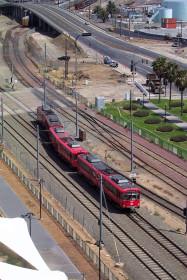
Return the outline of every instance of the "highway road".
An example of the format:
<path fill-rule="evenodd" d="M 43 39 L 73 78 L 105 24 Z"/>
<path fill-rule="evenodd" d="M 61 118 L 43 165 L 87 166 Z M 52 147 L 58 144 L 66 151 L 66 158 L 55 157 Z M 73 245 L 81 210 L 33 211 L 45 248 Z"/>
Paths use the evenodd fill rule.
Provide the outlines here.
<path fill-rule="evenodd" d="M 102 29 L 93 24 L 85 25 L 86 20 L 69 10 L 54 6 L 46 4 L 42 4 L 24 3 L 23 6 L 37 14 L 40 14 L 46 22 L 47 21 L 55 28 L 61 33 L 64 32 L 68 34 L 73 38 L 76 39 L 78 35 L 82 34 L 84 32 L 91 32 L 93 36 L 89 37 L 85 37 L 79 36 L 78 40 L 82 42 L 101 54 L 108 56 L 112 59 L 125 66 L 130 67 L 131 61 L 132 60 L 137 63 L 136 68 L 138 73 L 144 76 L 148 73 L 152 72 L 151 64 L 153 60 L 160 56 L 158 54 L 153 52 L 137 46 L 125 41 L 120 38 L 116 38 L 113 34 L 108 33 Z M 148 59 L 148 64 L 143 64 L 141 63 L 143 57 Z M 182 68 L 186 68 L 186 64 L 180 63 L 176 61 L 176 63 L 182 67 Z M 169 56 L 167 59 L 170 60 Z"/>

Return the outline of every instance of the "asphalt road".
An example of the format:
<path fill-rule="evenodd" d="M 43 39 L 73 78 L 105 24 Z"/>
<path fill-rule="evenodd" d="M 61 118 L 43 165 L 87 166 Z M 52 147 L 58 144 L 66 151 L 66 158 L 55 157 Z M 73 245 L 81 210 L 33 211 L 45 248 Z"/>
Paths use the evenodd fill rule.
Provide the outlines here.
<path fill-rule="evenodd" d="M 119 38 L 114 37 L 112 34 L 106 32 L 100 28 L 93 24 L 85 25 L 86 20 L 80 17 L 76 14 L 71 11 L 58 7 L 45 4 L 24 3 L 23 6 L 32 11 L 40 16 L 42 16 L 44 21 L 49 22 L 50 25 L 57 29 L 60 33 L 65 31 L 73 38 L 75 39 L 84 32 L 88 32 L 92 33 L 92 37 L 85 37 L 79 36 L 78 39 L 79 40 L 93 49 L 103 54 L 112 57 L 110 58 L 117 61 L 117 62 L 130 67 L 131 61 L 132 59 L 136 63 L 140 61 L 141 63 L 142 56 L 148 58 L 152 59 L 156 59 L 159 55 L 159 54 L 134 45 Z M 138 73 L 144 76 L 148 73 L 152 72 L 151 63 L 150 60 L 148 65 L 140 63 L 138 63 L 137 68 Z M 179 63 L 177 60 L 176 63 L 185 69 L 187 65 L 184 63 Z M 169 60 L 171 58 L 165 57 Z"/>

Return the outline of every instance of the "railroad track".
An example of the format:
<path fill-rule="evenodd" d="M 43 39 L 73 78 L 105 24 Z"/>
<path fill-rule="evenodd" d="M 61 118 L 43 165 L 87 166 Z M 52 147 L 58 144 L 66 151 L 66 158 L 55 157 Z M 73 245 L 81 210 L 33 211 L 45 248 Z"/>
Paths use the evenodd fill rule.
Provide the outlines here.
<path fill-rule="evenodd" d="M 134 141 L 135 148 L 141 150 L 142 153 L 146 154 L 147 159 L 146 161 L 141 157 L 134 152 L 134 162 L 149 173 L 160 179 L 167 184 L 172 188 L 176 190 L 180 193 L 186 196 L 187 194 L 187 186 L 180 182 L 182 179 L 186 184 L 187 178 L 187 172 L 185 169 L 178 166 L 174 163 L 166 160 L 161 156 L 156 155 L 151 151 L 145 147 Z M 96 137 L 107 144 L 110 147 L 121 153 L 124 156 L 130 159 L 131 155 L 130 149 L 130 139 L 123 134 L 116 130 L 112 127 L 103 122 L 103 123 L 95 117 L 91 116 L 86 113 L 82 113 L 83 110 L 79 110 L 80 116 L 82 116 L 82 119 L 79 118 L 79 127 L 83 129 Z M 54 107 L 57 111 L 70 120 L 75 122 L 75 116 L 70 112 L 62 108 L 58 109 Z M 158 163 L 150 166 L 148 164 L 153 158 Z M 169 175 L 166 174 L 166 168 L 170 169 Z M 129 144 L 129 149 L 128 149 L 126 144 Z M 170 174 L 173 173 L 173 175 Z"/>
<path fill-rule="evenodd" d="M 123 230 L 122 226 L 118 225 L 115 220 L 110 218 L 112 222 L 112 231 L 111 228 L 111 221 L 109 224 L 108 213 L 104 213 L 104 227 L 108 234 L 113 234 L 121 245 L 124 251 L 126 250 L 140 262 L 149 272 L 151 277 L 154 279 L 178 279 L 175 273 L 171 273 L 165 266 L 156 259 L 153 254 L 144 249 L 143 250 L 143 246 L 132 238 L 131 234 Z M 45 157 L 42 157 L 42 165 L 51 175 L 55 177 L 56 181 L 64 188 L 73 195 L 76 200 L 84 207 L 95 220 L 97 222 L 99 218 L 97 213 L 99 213 L 99 207 L 98 203 L 94 203 L 92 197 L 87 194 L 81 189 L 73 181 L 68 178 L 64 178 L 64 174 L 62 174 L 62 170 L 46 160 Z M 172 246 L 172 250 L 166 249 L 166 240 L 162 244 L 159 239 L 158 245 L 165 250 L 181 264 L 186 268 L 186 263 L 184 260 L 184 253 L 182 249 L 178 246 L 174 246 L 172 242 L 168 243 L 168 247 Z M 24 139 L 22 143 L 22 139 L 20 143 L 36 160 L 36 156 L 32 155 L 36 153 L 36 148 L 32 147 L 30 141 Z M 18 131 L 12 127 L 11 128 L 14 132 L 9 131 L 14 138 Z M 16 141 L 20 141 L 24 136 L 20 133 Z M 134 222 L 138 220 L 134 213 L 131 217 L 134 215 Z M 36 137 L 36 133 L 33 129 L 33 137 Z M 26 140 L 29 148 L 25 147 Z M 174 249 L 177 257 L 173 256 Z M 26 125 L 25 129 L 28 130 L 28 125 Z M 150 225 L 145 226 L 144 223 L 145 228 L 150 227 Z M 141 219 L 141 223 L 138 221 L 137 225 L 142 223 Z M 153 233 L 149 238 L 153 238 Z M 55 106 L 57 107 L 57 103 Z M 65 115 L 65 113 L 62 114 Z M 23 127 L 23 121 L 22 124 Z"/>
<path fill-rule="evenodd" d="M 150 190 L 149 190 L 141 184 L 137 183 L 144 197 L 145 197 L 156 203 L 164 208 L 168 210 L 173 214 L 178 216 L 179 217 L 183 220 L 186 218 L 183 215 L 183 209 L 167 200 Z M 24 105 L 21 105 L 20 102 L 17 101 L 17 99 L 8 93 L 4 93 L 6 92 L 3 93 L 8 97 L 6 98 L 11 98 L 14 102 L 18 102 L 18 104 L 23 107 L 21 108 L 30 115 L 36 122 L 37 120 L 37 118 L 36 113 L 31 111 L 31 109 Z M 44 141 L 47 141 L 48 143 L 48 139 L 46 139 L 46 135 L 42 133 L 43 137 L 44 137 Z M 69 117 L 69 113 L 68 115 L 65 117 Z M 74 121 L 74 118 L 72 118 L 72 121 Z M 83 123 L 83 127 L 85 128 L 85 126 Z M 24 118 L 22 121 L 24 121 L 25 122 Z M 17 114 L 13 115 L 16 116 L 16 115 Z M 0 90 L 1 92 L 1 88 Z M 3 92 L 3 89 L 2 90 Z M 56 105 L 55 106 L 56 108 Z M 21 126 L 21 123 L 20 124 Z M 92 131 L 91 132 L 92 134 Z"/>
<path fill-rule="evenodd" d="M 36 73 L 33 73 L 28 66 L 28 60 L 27 58 L 27 62 L 25 62 L 20 51 L 19 52 L 19 48 L 18 44 L 19 38 L 23 38 L 22 37 L 21 31 L 16 31 L 14 35 L 13 32 L 18 29 L 18 27 L 17 26 L 12 29 L 11 29 L 6 33 L 5 40 L 1 39 L 3 46 L 4 57 L 6 62 L 10 69 L 12 68 L 12 63 L 14 67 L 14 72 L 15 76 L 19 79 L 21 83 L 27 87 L 34 87 L 32 86 L 38 87 L 42 87 L 43 83 L 42 79 L 37 76 Z"/>
<path fill-rule="evenodd" d="M 113 217 L 108 218 L 108 213 L 105 209 L 103 212 L 103 225 L 107 234 L 112 235 L 117 239 L 122 249 L 126 250 L 138 260 L 150 274 L 150 277 L 155 277 L 152 279 L 177 279 L 177 276 L 169 271 L 162 263 L 155 258 L 153 254 L 146 249 L 140 242 L 135 240 L 131 233 L 126 229 L 124 230 L 122 225 L 116 222 Z M 68 176 L 55 164 L 50 160 L 46 159 L 45 154 L 43 157 L 43 153 L 40 153 L 40 161 L 43 168 L 47 169 L 47 172 L 51 174 L 60 185 L 73 196 L 81 206 L 85 208 L 96 222 L 99 220 L 99 203 L 96 201 L 77 184 Z M 185 269 L 187 265 L 186 253 L 170 239 L 166 237 L 157 230 L 155 234 L 155 228 L 142 217 L 136 213 L 129 216 L 129 217 L 138 227 L 145 228 L 148 236 L 156 242 L 157 242 L 162 250 L 164 249 L 167 253 L 176 259 L 176 262 L 180 262 Z M 31 136 L 36 137 L 36 131 L 32 132 L 29 129 L 30 135 L 28 140 L 24 135 L 22 127 L 22 134 L 13 126 L 9 122 L 5 121 L 7 132 L 19 142 L 28 153 L 36 159 L 36 148 L 31 143 L 30 138 Z M 23 127 L 23 119 L 26 124 L 24 129 L 28 130 L 28 124 L 23 117 L 22 126 Z M 13 117 L 15 114 L 9 107 L 9 112 Z M 18 117 L 14 119 L 19 122 Z M 22 118 L 20 115 L 19 118 Z"/>

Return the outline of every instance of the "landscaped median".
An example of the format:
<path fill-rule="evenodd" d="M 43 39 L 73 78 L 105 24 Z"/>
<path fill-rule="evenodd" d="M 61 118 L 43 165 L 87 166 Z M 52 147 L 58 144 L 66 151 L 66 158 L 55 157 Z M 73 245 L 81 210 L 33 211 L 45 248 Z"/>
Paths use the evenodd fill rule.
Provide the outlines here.
<path fill-rule="evenodd" d="M 124 101 L 117 103 L 107 103 L 105 109 L 100 110 L 100 113 L 127 128 L 131 130 L 131 120 L 133 121 L 133 125 L 134 131 L 143 137 L 171 151 L 176 154 L 182 158 L 187 159 L 187 136 L 186 132 L 175 125 L 166 121 L 164 116 L 162 117 L 158 115 L 152 111 L 144 108 L 139 102 L 133 101 L 130 107 L 130 101 Z M 168 105 L 168 101 L 164 100 L 164 109 L 166 101 Z M 187 108 L 187 103 L 185 100 L 186 106 Z M 184 118 L 186 117 L 184 113 Z"/>

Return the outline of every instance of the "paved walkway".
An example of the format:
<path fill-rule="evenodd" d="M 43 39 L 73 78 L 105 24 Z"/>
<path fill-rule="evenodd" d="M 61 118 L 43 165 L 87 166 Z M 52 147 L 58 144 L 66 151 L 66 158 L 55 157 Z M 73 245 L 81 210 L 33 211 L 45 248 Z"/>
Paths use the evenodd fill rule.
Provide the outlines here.
<path fill-rule="evenodd" d="M 145 99 L 144 102 L 144 107 L 145 107 L 150 110 L 151 110 L 157 114 L 161 116 L 166 118 L 167 122 L 173 123 L 174 124 L 185 131 L 187 131 L 187 123 L 182 120 L 179 118 L 160 108 L 152 103 L 148 100 Z M 143 104 L 143 99 L 140 99 L 140 103 Z"/>
<path fill-rule="evenodd" d="M 37 249 L 44 260 L 48 266 L 52 270 L 58 270 L 66 273 L 67 277 L 71 279 L 82 279 L 80 273 L 67 256 L 62 250 L 39 222 L 36 218 L 33 218 L 31 222 L 31 237 Z M 19 217 L 29 212 L 31 212 L 18 197 L 14 191 L 10 187 L 0 175 L 0 207 L 2 211 L 7 218 L 12 218 Z M 29 221 L 26 217 L 27 224 L 29 229 Z"/>

